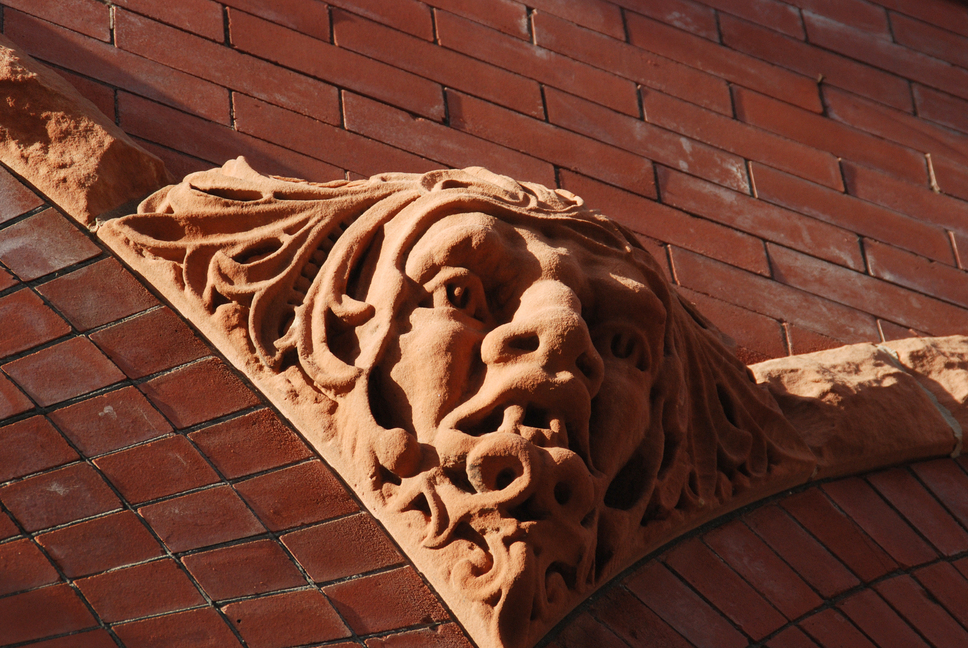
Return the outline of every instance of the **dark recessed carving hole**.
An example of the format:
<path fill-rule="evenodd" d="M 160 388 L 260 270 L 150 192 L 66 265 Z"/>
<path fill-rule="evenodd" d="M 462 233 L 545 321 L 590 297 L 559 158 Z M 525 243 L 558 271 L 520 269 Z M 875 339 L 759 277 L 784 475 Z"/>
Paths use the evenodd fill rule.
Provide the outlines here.
<path fill-rule="evenodd" d="M 536 502 L 534 497 L 530 497 L 525 502 L 509 511 L 509 514 L 514 518 L 520 521 L 539 521 L 548 518 L 548 512 L 539 507 Z"/>
<path fill-rule="evenodd" d="M 504 416 L 504 412 L 502 408 L 496 408 L 482 419 L 475 423 L 468 425 L 461 425 L 460 430 L 471 436 L 481 436 L 492 433 L 498 430 L 503 422 Z"/>
<path fill-rule="evenodd" d="M 649 482 L 648 478 L 646 463 L 639 452 L 636 452 L 623 467 L 612 481 L 607 490 L 604 499 L 605 505 L 616 509 L 627 510 L 633 507 L 642 497 Z"/>
<path fill-rule="evenodd" d="M 219 306 L 232 303 L 232 301 L 216 289 L 213 289 L 211 295 L 212 293 L 211 302 L 211 311 L 215 311 Z"/>
<path fill-rule="evenodd" d="M 717 394 L 723 411 L 730 424 L 737 427 L 737 421 L 735 405 L 730 395 L 721 385 L 717 385 Z"/>
<path fill-rule="evenodd" d="M 563 506 L 567 505 L 571 499 L 572 493 L 572 488 L 570 484 L 564 481 L 561 481 L 556 484 L 554 488 L 554 497 L 557 503 Z"/>
<path fill-rule="evenodd" d="M 237 253 L 232 256 L 233 260 L 240 264 L 251 264 L 266 258 L 274 253 L 280 248 L 280 241 L 266 241 L 245 249 Z"/>
<path fill-rule="evenodd" d="M 526 408 L 522 423 L 525 426 L 537 428 L 548 428 L 549 425 L 548 414 L 547 410 L 529 404 Z"/>
<path fill-rule="evenodd" d="M 576 359 L 575 364 L 579 371 L 588 379 L 592 379 L 597 372 L 597 369 L 595 364 L 587 353 L 583 353 Z"/>
<path fill-rule="evenodd" d="M 416 511 L 421 513 L 424 515 L 425 519 L 429 521 L 432 517 L 432 515 L 428 500 L 424 494 L 420 493 L 403 509 L 406 511 Z"/>
<path fill-rule="evenodd" d="M 208 194 L 228 200 L 246 202 L 257 201 L 263 199 L 263 194 L 259 191 L 236 188 L 216 187 L 211 187 L 204 189 L 193 188 Z"/>
<path fill-rule="evenodd" d="M 379 470 L 381 485 L 387 483 L 399 486 L 402 482 L 401 478 L 393 473 L 385 467 L 381 466 L 380 465 Z"/>
<path fill-rule="evenodd" d="M 540 338 L 535 334 L 526 334 L 512 337 L 508 342 L 508 347 L 511 349 L 522 352 L 530 353 L 536 351 L 540 346 Z"/>
<path fill-rule="evenodd" d="M 477 492 L 470 482 L 465 470 L 463 466 L 452 466 L 443 468 L 443 472 L 454 486 L 467 493 L 473 494 Z"/>
<path fill-rule="evenodd" d="M 495 490 L 502 490 L 508 487 L 515 480 L 516 476 L 514 469 L 510 467 L 506 467 L 498 472 L 495 478 Z"/>

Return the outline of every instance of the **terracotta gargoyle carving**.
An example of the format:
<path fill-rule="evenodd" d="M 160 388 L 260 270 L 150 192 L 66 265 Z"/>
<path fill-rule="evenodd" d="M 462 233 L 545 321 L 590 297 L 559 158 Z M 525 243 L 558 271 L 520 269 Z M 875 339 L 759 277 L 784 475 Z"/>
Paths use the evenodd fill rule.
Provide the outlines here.
<path fill-rule="evenodd" d="M 511 180 L 479 168 L 412 174 L 384 174 L 365 180 L 317 184 L 259 175 L 240 158 L 212 171 L 196 173 L 146 199 L 137 214 L 104 223 L 99 235 L 152 283 L 257 384 L 355 490 L 484 648 L 530 647 L 587 595 L 646 553 L 714 516 L 810 479 L 817 467 L 817 444 L 792 424 L 773 396 L 729 350 L 721 335 L 671 288 L 654 261 L 630 233 L 567 192 Z"/>

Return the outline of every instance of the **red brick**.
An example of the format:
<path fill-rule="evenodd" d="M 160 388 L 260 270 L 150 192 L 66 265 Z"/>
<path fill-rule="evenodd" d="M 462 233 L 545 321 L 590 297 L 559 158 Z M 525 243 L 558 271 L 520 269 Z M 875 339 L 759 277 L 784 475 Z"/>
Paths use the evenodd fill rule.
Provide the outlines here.
<path fill-rule="evenodd" d="M 0 489 L 0 500 L 28 531 L 34 531 L 71 522 L 115 509 L 120 506 L 119 500 L 92 467 L 86 464 L 80 463 L 17 482 Z"/>
<path fill-rule="evenodd" d="M 867 97 L 907 112 L 912 111 L 912 101 L 908 82 L 904 79 L 820 48 L 721 13 L 719 22 L 724 44 L 732 48 L 815 79 L 823 75 L 823 82 Z"/>
<path fill-rule="evenodd" d="M 326 598 L 317 590 L 305 590 L 254 599 L 230 604 L 224 610 L 250 648 L 282 648 L 348 637 L 350 633 Z"/>
<path fill-rule="evenodd" d="M 690 0 L 653 0 L 647 3 L 643 3 L 635 0 L 615 0 L 615 3 L 629 10 L 652 18 L 715 42 L 719 42 L 719 34 L 716 13 L 714 9 Z"/>
<path fill-rule="evenodd" d="M 697 538 L 680 542 L 666 556 L 664 562 L 671 567 L 708 601 L 736 624 L 744 632 L 754 640 L 759 640 L 777 630 L 786 623 L 786 619 L 735 572 L 725 564 Z"/>
<path fill-rule="evenodd" d="M 449 167 L 483 166 L 496 173 L 504 174 L 519 180 L 535 182 L 549 186 L 555 186 L 554 166 L 531 157 L 431 121 L 414 117 L 403 111 L 347 92 L 342 95 L 347 129 L 377 141 L 395 146 L 439 162 Z"/>
<path fill-rule="evenodd" d="M 190 433 L 190 438 L 227 478 L 232 479 L 267 470 L 308 458 L 312 455 L 302 440 L 283 424 L 271 410 L 263 409 Z"/>
<path fill-rule="evenodd" d="M 968 102 L 945 93 L 913 83 L 913 93 L 919 117 L 956 129 L 964 133 L 968 133 Z"/>
<path fill-rule="evenodd" d="M 0 540 L 6 540 L 20 534 L 19 529 L 7 514 L 0 512 Z"/>
<path fill-rule="evenodd" d="M 557 165 L 562 166 L 650 197 L 654 197 L 654 177 L 651 163 L 633 154 L 543 122 L 538 121 L 471 97 L 447 90 L 447 94 L 452 126 L 508 147 L 515 148 Z"/>
<path fill-rule="evenodd" d="M 223 11 L 220 5 L 210 0 L 170 0 L 161 5 L 151 0 L 118 0 L 115 4 L 129 10 L 221 43 L 224 39 Z"/>
<path fill-rule="evenodd" d="M 0 544 L 0 597 L 19 591 L 32 589 L 45 585 L 57 582 L 59 578 L 57 572 L 43 554 L 31 540 L 24 538 Z"/>
<path fill-rule="evenodd" d="M 60 584 L 0 599 L 0 644 L 9 644 L 28 641 L 93 627 L 98 624 L 75 592 L 67 584 Z"/>
<path fill-rule="evenodd" d="M 667 568 L 657 561 L 652 561 L 637 570 L 625 583 L 631 592 L 668 624 L 696 646 L 716 646 L 720 648 L 741 648 L 748 645 L 747 640 L 724 618 L 670 572 Z"/>
<path fill-rule="evenodd" d="M 328 4 L 342 8 L 398 30 L 417 36 L 428 41 L 434 41 L 434 33 L 430 7 L 423 3 L 416 0 L 398 0 L 392 3 L 388 3 L 382 0 L 331 0 Z"/>
<path fill-rule="evenodd" d="M 641 50 L 592 31 L 584 29 L 546 13 L 538 12 L 532 17 L 537 45 L 649 87 L 728 115 L 732 114 L 732 107 L 725 81 L 709 74 L 686 66 L 661 56 L 651 55 Z"/>
<path fill-rule="evenodd" d="M 789 626 L 778 634 L 766 644 L 768 648 L 819 648 L 817 644 L 813 641 L 801 630 L 795 626 Z"/>
<path fill-rule="evenodd" d="M 94 0 L 4 0 L 5 5 L 25 12 L 34 16 L 67 28 L 71 30 L 108 43 L 111 38 L 111 20 L 109 7 Z"/>
<path fill-rule="evenodd" d="M 822 107 L 814 80 L 799 75 L 698 37 L 683 33 L 679 30 L 650 19 L 630 13 L 626 16 L 630 40 L 633 45 L 716 75 L 730 82 L 765 92 L 778 99 L 815 113 L 821 113 Z"/>
<path fill-rule="evenodd" d="M 172 176 L 176 178 L 182 178 L 194 172 L 210 169 L 214 164 L 195 157 L 189 156 L 174 150 L 137 137 L 131 138 L 140 146 L 161 159 Z"/>
<path fill-rule="evenodd" d="M 320 154 L 319 141 L 328 143 L 322 153 L 331 164 L 368 176 L 384 172 L 391 168 L 398 171 L 420 173 L 439 168 L 440 164 L 391 147 L 384 143 L 359 136 L 344 129 L 336 128 L 243 95 L 235 95 L 236 126 L 242 132 L 271 141 L 308 155 Z"/>
<path fill-rule="evenodd" d="M 59 69 L 54 70 L 63 77 L 85 98 L 92 102 L 112 122 L 116 120 L 115 107 L 116 90 L 111 87 L 76 74 Z"/>
<path fill-rule="evenodd" d="M 274 2 L 270 4 L 263 3 L 256 0 L 228 0 L 224 4 L 323 41 L 329 41 L 331 27 L 329 13 L 327 6 L 319 3 L 308 3 L 297 0 L 286 0 Z"/>
<path fill-rule="evenodd" d="M 887 70 L 909 79 L 916 79 L 923 84 L 948 91 L 963 98 L 968 98 L 968 70 L 961 69 L 880 38 L 822 17 L 807 13 L 804 19 L 810 41 L 817 45 Z"/>
<path fill-rule="evenodd" d="M 219 477 L 187 439 L 181 436 L 174 436 L 99 458 L 95 463 L 121 493 L 127 502 L 136 504 L 211 484 L 218 481 Z"/>
<path fill-rule="evenodd" d="M 236 489 L 270 530 L 278 531 L 325 520 L 357 511 L 359 507 L 333 473 L 319 461 L 311 461 L 255 477 L 236 484 Z"/>
<path fill-rule="evenodd" d="M 876 584 L 874 589 L 909 623 L 936 648 L 953 648 L 968 645 L 968 633 L 934 600 L 908 575 L 901 575 Z M 954 603 L 959 606 L 964 603 Z"/>
<path fill-rule="evenodd" d="M 868 582 L 896 569 L 898 565 L 882 549 L 849 518 L 835 508 L 819 489 L 814 488 L 782 500 L 780 505 L 822 543 L 831 552 L 864 581 Z"/>
<path fill-rule="evenodd" d="M 952 335 L 964 330 L 968 324 L 968 313 L 964 310 L 877 279 L 841 268 L 787 249 L 768 244 L 768 252 L 773 263 L 774 278 L 783 283 L 821 294 L 832 300 L 870 312 L 874 315 L 888 317 L 895 322 L 925 331 L 932 335 Z"/>
<path fill-rule="evenodd" d="M 258 404 L 258 397 L 218 359 L 208 358 L 172 371 L 140 385 L 142 391 L 177 428 L 181 429 Z"/>
<path fill-rule="evenodd" d="M 349 626 L 358 634 L 365 635 L 415 625 L 442 621 L 448 618 L 447 614 L 416 572 L 411 567 L 402 567 L 386 572 L 351 580 L 324 588 L 324 592 Z"/>
<path fill-rule="evenodd" d="M 251 542 L 186 556 L 182 560 L 195 579 L 213 600 L 222 600 L 305 585 L 306 581 L 286 554 L 274 540 L 259 540 Z M 344 551 L 354 545 L 344 545 Z M 362 548 L 367 545 L 355 545 Z"/>
<path fill-rule="evenodd" d="M 720 13 L 727 13 L 735 15 L 770 29 L 801 40 L 805 39 L 805 34 L 799 11 L 794 7 L 788 4 L 774 0 L 755 0 L 751 2 L 742 0 L 702 0 L 707 4 L 720 10 Z"/>
<path fill-rule="evenodd" d="M 920 0 L 914 4 L 903 0 L 871 0 L 876 4 L 901 12 L 921 20 L 963 35 L 968 35 L 968 14 L 960 3 L 951 3 L 944 0 Z"/>
<path fill-rule="evenodd" d="M 0 290 L 5 290 L 14 286 L 20 283 L 13 275 L 4 269 L 0 268 Z M 0 192 L 0 201 L 4 195 Z"/>
<path fill-rule="evenodd" d="M 545 98 L 550 122 L 592 138 L 666 165 L 674 166 L 691 174 L 744 193 L 750 193 L 744 160 L 699 142 L 653 126 L 636 118 L 625 116 L 579 98 L 546 87 Z"/>
<path fill-rule="evenodd" d="M 968 308 L 968 286 L 962 285 L 965 277 L 964 271 L 926 259 L 904 251 L 872 241 L 865 241 L 865 251 L 871 274 L 876 277 L 901 285 L 921 293 L 933 296 Z"/>
<path fill-rule="evenodd" d="M 472 648 L 473 645 L 458 626 L 453 623 L 446 623 L 438 626 L 379 637 L 368 638 L 365 642 L 366 648 Z M 348 643 L 333 648 L 352 648 Z"/>
<path fill-rule="evenodd" d="M 220 486 L 143 507 L 139 511 L 172 552 L 180 552 L 256 535 L 266 531 L 235 493 L 228 486 Z"/>
<path fill-rule="evenodd" d="M 583 648 L 589 646 L 595 646 L 599 648 L 627 648 L 627 643 L 623 641 L 607 627 L 601 624 L 588 613 L 584 613 L 570 619 L 568 623 L 556 637 L 550 645 L 551 648 Z"/>
<path fill-rule="evenodd" d="M 48 415 L 54 422 L 86 456 L 90 457 L 170 433 L 172 428 L 135 387 L 125 387 L 121 389 L 54 411 Z"/>
<path fill-rule="evenodd" d="M 127 646 L 136 646 L 140 648 L 222 648 L 237 647 L 241 644 L 221 616 L 214 609 L 205 608 L 168 615 L 159 616 L 131 623 L 114 626 L 113 630 L 121 641 Z"/>
<path fill-rule="evenodd" d="M 880 647 L 887 648 L 912 648 L 927 645 L 897 613 L 892 609 L 871 589 L 861 591 L 838 603 L 837 607 L 843 613 Z"/>
<path fill-rule="evenodd" d="M 0 169 L 0 223 L 10 220 L 42 205 L 43 201 L 19 180 L 4 169 Z"/>
<path fill-rule="evenodd" d="M 963 165 L 968 163 L 968 137 L 953 133 L 946 129 L 936 126 L 925 120 L 874 102 L 869 101 L 830 86 L 824 86 L 824 98 L 828 116 L 838 121 L 917 150 L 929 152 L 935 157 L 941 156 L 946 157 Z"/>
<path fill-rule="evenodd" d="M 630 645 L 654 646 L 664 648 L 692 648 L 690 644 L 677 632 L 623 587 L 614 586 L 608 588 L 600 598 L 596 600 L 589 611 L 599 621 Z"/>
<path fill-rule="evenodd" d="M 883 548 L 903 567 L 907 568 L 926 563 L 937 558 L 936 554 L 900 516 L 865 482 L 858 478 L 850 478 L 827 483 L 821 487 L 825 494 L 876 542 Z"/>
<path fill-rule="evenodd" d="M 442 89 L 439 84 L 466 92 L 514 110 L 540 118 L 544 116 L 541 93 L 538 83 L 530 78 L 511 73 L 477 59 L 466 56 L 336 9 L 333 14 L 335 42 L 340 46 L 437 82 L 433 86 L 433 96 L 441 109 L 432 115 L 426 112 L 410 110 L 440 121 L 443 116 Z M 407 102 L 386 93 L 379 93 L 362 86 L 343 83 L 344 87 L 409 110 Z M 413 94 L 412 83 L 403 83 L 400 87 L 401 94 Z M 387 86 L 386 75 L 382 74 L 374 78 L 374 85 Z M 426 81 L 419 79 L 419 83 L 430 84 Z M 397 71 L 398 75 L 407 74 Z"/>
<path fill-rule="evenodd" d="M 103 621 L 115 622 L 187 608 L 204 603 L 204 599 L 188 577 L 180 570 L 176 561 L 166 558 L 101 574 L 76 581 L 78 587 Z"/>
<path fill-rule="evenodd" d="M 968 476 L 958 466 L 955 462 L 949 459 L 936 460 L 912 464 L 911 468 L 917 476 L 962 525 L 968 528 L 968 498 L 964 497 L 968 489 Z"/>
<path fill-rule="evenodd" d="M 4 15 L 4 33 L 29 53 L 43 60 L 69 69 L 114 86 L 119 87 L 213 121 L 228 124 L 230 119 L 229 92 L 225 89 L 195 77 L 121 50 L 108 44 L 92 40 L 8 9 Z"/>
<path fill-rule="evenodd" d="M 902 182 L 866 167 L 845 162 L 843 165 L 846 184 L 850 193 L 870 202 L 874 202 L 919 219 L 935 223 L 945 227 L 958 229 L 964 232 L 968 231 L 968 203 L 932 191 L 926 186 L 919 186 Z"/>
<path fill-rule="evenodd" d="M 713 220 L 756 236 L 814 254 L 837 264 L 860 270 L 864 266 L 856 236 L 851 231 L 826 224 L 715 185 L 661 166 L 658 173 L 659 192 L 663 203 Z"/>
<path fill-rule="evenodd" d="M 59 638 L 43 641 L 35 644 L 31 644 L 31 648 L 116 648 L 117 645 L 105 629 L 96 629 Z"/>
<path fill-rule="evenodd" d="M 825 598 L 829 599 L 861 583 L 835 558 L 830 553 L 777 506 L 769 505 L 760 508 L 744 516 L 743 520 L 805 580 Z"/>
<path fill-rule="evenodd" d="M 586 28 L 594 30 L 619 40 L 625 40 L 624 20 L 620 9 L 617 5 L 601 0 L 587 0 L 581 3 L 574 3 L 567 0 L 534 0 L 528 5 L 537 10 L 549 13 Z M 437 16 L 438 31 L 440 26 L 440 12 Z"/>
<path fill-rule="evenodd" d="M 788 0 L 789 4 L 847 25 L 860 29 L 883 38 L 890 38 L 891 34 L 885 10 L 863 0 Z"/>
<path fill-rule="evenodd" d="M 562 187 L 584 198 L 590 207 L 600 210 L 609 217 L 637 232 L 664 242 L 668 242 L 759 274 L 769 275 L 769 268 L 762 241 L 738 231 L 701 218 L 697 218 L 661 204 L 562 169 L 559 176 Z"/>
<path fill-rule="evenodd" d="M 885 170 L 902 179 L 921 184 L 927 184 L 927 172 L 923 155 L 913 150 L 893 144 L 812 113 L 784 104 L 769 97 L 736 87 L 734 91 L 737 117 L 744 121 L 805 144 L 831 152 L 843 158 L 858 161 Z"/>
<path fill-rule="evenodd" d="M 70 332 L 71 328 L 62 318 L 44 304 L 42 300 L 29 289 L 21 289 L 0 299 L 0 318 L 4 323 L 3 332 L 0 336 L 0 357 L 12 355 L 57 338 Z"/>
<path fill-rule="evenodd" d="M 802 621 L 799 626 L 821 645 L 825 648 L 877 648 L 842 615 L 830 607 Z"/>
<path fill-rule="evenodd" d="M 645 119 L 649 122 L 746 158 L 760 161 L 793 174 L 827 186 L 839 191 L 843 189 L 839 166 L 836 157 L 830 154 L 783 138 L 711 111 L 706 110 L 657 92 L 643 89 L 642 94 Z"/>
<path fill-rule="evenodd" d="M 37 290 L 79 330 L 84 331 L 142 311 L 158 303 L 115 259 L 105 259 L 38 286 Z"/>
<path fill-rule="evenodd" d="M 270 63 L 122 10 L 115 10 L 115 42 L 119 48 L 217 84 L 287 107 L 332 124 L 339 124 L 338 92 L 334 86 L 276 66 Z"/>
<path fill-rule="evenodd" d="M 232 44 L 238 49 L 336 85 L 357 91 L 400 106 L 409 111 L 436 121 L 442 120 L 444 115 L 442 88 L 438 84 L 400 69 L 403 65 L 393 67 L 341 47 L 335 46 L 239 11 L 230 10 L 229 21 Z M 338 27 L 346 14 L 335 12 L 333 26 Z M 297 106 L 288 105 L 292 109 L 305 110 Z M 418 45 L 424 41 L 412 39 Z M 271 101 L 271 97 L 259 97 Z M 329 123 L 340 123 L 327 119 Z"/>
<path fill-rule="evenodd" d="M 683 297 L 697 306 L 698 310 L 723 332 L 735 340 L 739 348 L 736 353 L 747 364 L 788 355 L 781 325 L 778 321 L 724 301 L 718 300 L 685 288 L 680 288 L 677 292 Z"/>
<path fill-rule="evenodd" d="M 914 576 L 925 589 L 955 618 L 960 622 L 962 626 L 968 627 L 968 611 L 962 603 L 968 599 L 968 580 L 954 567 L 950 563 L 939 562 L 914 572 Z"/>
<path fill-rule="evenodd" d="M 940 188 L 944 193 L 968 200 L 968 166 L 964 166 L 951 161 L 942 156 L 932 156 L 932 165 Z"/>
<path fill-rule="evenodd" d="M 531 39 L 525 5 L 512 0 L 497 0 L 484 4 L 474 0 L 434 0 L 433 6 L 464 17 L 507 34 L 526 40 Z"/>
<path fill-rule="evenodd" d="M 842 346 L 841 342 L 825 335 L 785 322 L 786 336 L 790 346 L 790 355 L 796 355 L 831 349 Z"/>
<path fill-rule="evenodd" d="M 46 406 L 93 391 L 124 379 L 124 375 L 86 338 L 76 337 L 3 365 L 3 370 L 20 385 L 29 396 L 41 405 Z"/>
<path fill-rule="evenodd" d="M 670 248 L 678 280 L 686 287 L 779 320 L 784 320 L 827 335 L 844 343 L 852 343 L 877 340 L 880 336 L 875 319 L 867 314 L 823 298 L 762 277 L 734 269 L 726 265 L 677 248 Z"/>
<path fill-rule="evenodd" d="M 77 453 L 70 447 L 59 433 L 52 427 L 47 419 L 41 416 L 35 416 L 28 419 L 0 428 L 0 483 L 79 459 Z"/>
<path fill-rule="evenodd" d="M 953 264 L 953 256 L 949 239 L 943 228 L 905 216 L 851 196 L 810 183 L 754 162 L 750 166 L 753 183 L 758 198 L 855 232 L 948 264 Z"/>
<path fill-rule="evenodd" d="M 76 578 L 143 561 L 160 556 L 163 552 L 161 546 L 134 513 L 126 510 L 83 522 L 37 536 L 37 540 L 68 578 Z"/>
<path fill-rule="evenodd" d="M 93 333 L 90 337 L 129 378 L 140 378 L 208 355 L 209 349 L 179 317 L 166 307 L 162 307 Z"/>
<path fill-rule="evenodd" d="M 901 339 L 912 337 L 924 337 L 927 336 L 909 327 L 903 327 L 888 321 L 879 319 L 878 325 L 882 333 L 882 338 L 886 341 Z"/>
<path fill-rule="evenodd" d="M 281 540 L 297 559 L 311 579 L 317 582 L 327 582 L 363 573 L 402 562 L 402 557 L 382 529 L 364 512 L 284 535 Z M 365 547 L 366 551 L 346 551 L 346 547 Z"/>
<path fill-rule="evenodd" d="M 711 548 L 734 570 L 755 588 L 788 619 L 795 619 L 820 606 L 822 601 L 799 575 L 794 571 L 745 525 L 737 520 L 704 534 L 703 540 Z"/>
<path fill-rule="evenodd" d="M 100 249 L 64 218 L 52 209 L 47 210 L 0 230 L 0 261 L 23 281 L 29 281 L 99 255 Z"/>
<path fill-rule="evenodd" d="M 8 379 L 0 373 L 0 420 L 31 410 L 34 406 L 32 402 Z"/>
<path fill-rule="evenodd" d="M 207 160 L 213 166 L 243 154 L 253 167 L 267 172 L 283 174 L 289 177 L 302 177 L 315 181 L 325 181 L 344 178 L 343 171 L 332 165 L 228 128 L 215 127 L 210 123 L 122 92 L 118 95 L 121 125 L 127 133 L 163 144 L 180 152 Z"/>
<path fill-rule="evenodd" d="M 435 15 L 438 40 L 443 47 L 461 52 L 475 59 L 485 61 L 542 83 L 597 102 L 623 113 L 635 116 L 639 115 L 635 83 L 550 50 L 537 47 L 520 39 L 503 35 L 473 22 L 439 10 Z M 562 8 L 562 12 L 606 7 L 617 8 L 602 2 L 578 4 L 559 0 L 542 0 L 547 4 Z M 476 94 L 475 89 L 467 89 L 469 93 Z"/>

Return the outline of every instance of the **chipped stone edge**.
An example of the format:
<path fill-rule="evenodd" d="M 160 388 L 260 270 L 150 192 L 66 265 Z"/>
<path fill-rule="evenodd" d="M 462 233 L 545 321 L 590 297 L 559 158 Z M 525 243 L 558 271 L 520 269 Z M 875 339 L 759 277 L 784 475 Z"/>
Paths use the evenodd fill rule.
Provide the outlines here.
<path fill-rule="evenodd" d="M 900 360 L 899 354 L 895 350 L 879 344 L 874 346 L 881 351 L 885 352 L 889 357 L 889 362 L 896 368 L 901 370 L 906 374 L 913 378 L 920 389 L 925 393 L 952 430 L 955 440 L 955 445 L 950 455 L 951 458 L 956 458 L 960 456 L 963 446 L 963 429 L 953 415 L 949 409 L 942 405 L 935 395 L 925 387 L 921 383 L 917 378 Z"/>

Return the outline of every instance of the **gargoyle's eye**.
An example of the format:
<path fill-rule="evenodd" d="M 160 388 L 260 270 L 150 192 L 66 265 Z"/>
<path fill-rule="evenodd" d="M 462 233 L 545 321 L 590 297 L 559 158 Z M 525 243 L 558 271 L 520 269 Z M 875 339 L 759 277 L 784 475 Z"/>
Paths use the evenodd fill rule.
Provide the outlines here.
<path fill-rule="evenodd" d="M 450 283 L 446 287 L 446 291 L 447 299 L 451 306 L 457 309 L 462 310 L 466 309 L 470 301 L 471 296 L 471 292 L 468 287 L 463 285 Z"/>
<path fill-rule="evenodd" d="M 475 274 L 464 269 L 460 269 L 446 274 L 437 281 L 436 286 L 430 287 L 434 307 L 455 309 L 476 320 L 484 322 L 487 317 L 488 309 L 487 298 L 481 281 Z"/>
<path fill-rule="evenodd" d="M 640 371 L 647 371 L 650 361 L 648 348 L 644 339 L 640 332 L 631 327 L 623 327 L 610 330 L 602 341 L 606 343 L 606 353 L 616 359 L 628 363 Z"/>

